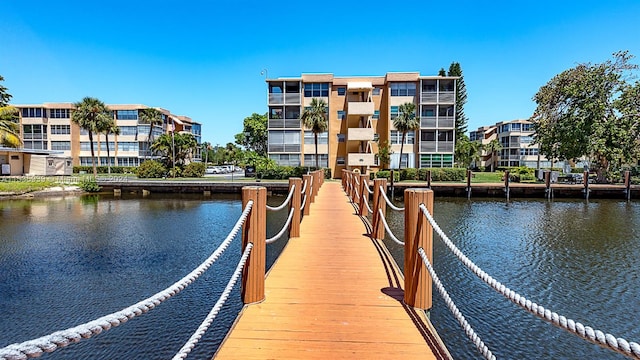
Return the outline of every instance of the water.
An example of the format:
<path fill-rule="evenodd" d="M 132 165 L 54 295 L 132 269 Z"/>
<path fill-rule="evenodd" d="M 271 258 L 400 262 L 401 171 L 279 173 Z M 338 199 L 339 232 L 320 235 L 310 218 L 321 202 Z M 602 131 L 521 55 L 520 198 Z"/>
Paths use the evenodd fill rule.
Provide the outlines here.
<path fill-rule="evenodd" d="M 567 201 L 521 200 L 509 202 L 483 199 L 436 199 L 434 217 L 453 242 L 474 262 L 497 280 L 531 300 L 574 320 L 631 341 L 640 341 L 640 328 L 637 324 L 635 313 L 640 307 L 640 268 L 637 264 L 640 254 L 640 203 L 602 200 L 592 201 Z M 533 316 L 510 302 L 485 284 L 463 266 L 436 235 L 434 241 L 434 267 L 450 295 L 467 320 L 498 359 L 625 359 L 622 355 L 599 347 Z M 464 334 L 440 297 L 434 289 L 434 306 L 431 313 L 432 322 L 455 359 L 478 359 L 482 358 Z M 395 233 L 402 234 L 402 214 L 387 211 Z M 392 242 L 385 240 L 397 261 L 402 264 L 403 249 Z"/>
<path fill-rule="evenodd" d="M 148 198 L 130 197 L 114 198 L 108 195 L 0 202 L 0 347 L 28 340 L 77 325 L 125 308 L 164 289 L 183 277 L 208 257 L 224 239 L 242 212 L 239 196 L 217 196 L 213 199 L 196 196 L 166 196 L 154 194 Z M 220 259 L 192 285 L 148 313 L 90 339 L 59 350 L 48 356 L 55 359 L 170 359 L 189 338 L 216 302 L 235 268 L 241 252 L 240 239 L 236 238 Z M 229 329 L 242 306 L 237 284 L 230 298 L 208 332 L 189 357 L 196 359 L 211 357 Z M 273 235 L 286 220 L 286 213 L 269 213 L 267 236 Z M 267 252 L 267 266 L 271 265 L 286 242 L 286 237 L 269 246 Z M 281 197 L 269 201 L 282 202 Z"/>
<path fill-rule="evenodd" d="M 217 248 L 242 212 L 238 196 L 203 197 L 152 194 L 149 198 L 100 196 L 58 198 L 39 200 L 0 202 L 0 347 L 27 340 L 80 324 L 131 305 L 169 286 L 196 267 Z M 506 203 L 501 200 L 475 199 L 436 199 L 435 218 L 462 251 L 493 277 L 530 299 L 565 316 L 631 341 L 640 341 L 640 331 L 633 314 L 640 308 L 640 269 L 637 264 L 640 253 L 640 203 L 613 201 L 571 201 L 519 200 Z M 625 359 L 620 355 L 594 345 L 534 317 L 509 302 L 474 276 L 435 237 L 434 242 L 435 268 L 448 291 L 471 325 L 499 359 Z M 188 339 L 217 300 L 239 259 L 241 242 L 236 239 L 222 257 L 199 279 L 185 290 L 148 313 L 90 339 L 59 350 L 46 357 L 56 359 L 170 359 Z M 431 319 L 455 359 L 477 359 L 481 358 L 435 292 Z M 222 311 L 189 358 L 211 358 L 242 306 L 237 287 Z M 287 217 L 283 212 L 267 214 L 270 220 L 267 235 L 272 236 Z M 285 243 L 285 239 L 267 247 L 268 265 L 272 264 Z M 397 234 L 402 234 L 401 215 L 388 210 L 391 225 Z M 402 248 L 386 240 L 397 262 L 402 263 Z M 279 204 L 283 197 L 270 199 L 271 204 Z"/>

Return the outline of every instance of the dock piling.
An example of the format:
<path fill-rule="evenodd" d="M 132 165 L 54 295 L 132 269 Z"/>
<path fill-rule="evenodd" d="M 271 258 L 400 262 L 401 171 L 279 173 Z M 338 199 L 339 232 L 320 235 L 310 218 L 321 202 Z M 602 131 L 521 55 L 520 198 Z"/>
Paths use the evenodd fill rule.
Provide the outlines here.
<path fill-rule="evenodd" d="M 430 262 L 433 264 L 433 253 L 432 249 L 433 233 L 433 228 L 419 208 L 420 204 L 424 204 L 432 215 L 433 213 L 433 191 L 429 189 L 418 189 L 414 188 L 405 190 L 404 195 L 404 219 L 405 223 L 404 238 L 405 242 L 404 253 L 404 269 L 405 281 L 404 286 L 405 290 L 404 297 L 404 301 L 407 305 L 427 310 L 432 307 L 432 280 L 430 275 L 418 252 L 418 248 L 423 248 Z"/>
<path fill-rule="evenodd" d="M 248 243 L 253 243 L 253 248 L 246 264 L 243 270 L 242 283 L 242 297 L 244 304 L 256 303 L 265 300 L 265 273 L 266 251 L 266 202 L 267 192 L 265 187 L 251 186 L 246 186 L 242 188 L 242 204 L 244 209 L 249 201 L 253 201 L 252 209 L 243 226 L 242 233 L 242 252 L 245 249 Z"/>

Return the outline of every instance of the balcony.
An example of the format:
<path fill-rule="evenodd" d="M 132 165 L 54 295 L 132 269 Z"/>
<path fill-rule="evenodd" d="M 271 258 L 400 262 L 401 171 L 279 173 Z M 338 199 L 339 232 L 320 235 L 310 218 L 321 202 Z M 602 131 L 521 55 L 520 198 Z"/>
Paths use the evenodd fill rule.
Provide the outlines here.
<path fill-rule="evenodd" d="M 374 140 L 374 129 L 372 128 L 350 128 L 348 129 L 347 140 L 350 141 L 370 141 Z"/>
<path fill-rule="evenodd" d="M 372 83 L 370 82 L 348 82 L 347 85 L 347 89 L 348 91 L 361 90 L 372 90 L 373 88 Z"/>
<path fill-rule="evenodd" d="M 437 98 L 438 100 L 437 93 L 438 92 L 422 92 L 421 95 L 421 103 L 437 103 Z"/>
<path fill-rule="evenodd" d="M 348 102 L 348 115 L 374 115 L 374 103 L 372 102 Z"/>
<path fill-rule="evenodd" d="M 291 152 L 295 153 L 299 153 L 300 151 L 300 144 L 269 144 L 268 147 L 268 152 L 272 153 L 275 152 L 282 152 L 289 153 Z"/>
<path fill-rule="evenodd" d="M 299 93 L 286 93 L 285 96 L 285 104 L 292 104 L 297 105 L 301 104 L 301 94 Z"/>
<path fill-rule="evenodd" d="M 347 165 L 352 166 L 375 166 L 375 154 L 371 153 L 348 153 Z"/>
<path fill-rule="evenodd" d="M 439 116 L 438 119 L 438 127 L 441 128 L 454 128 L 455 121 L 455 117 L 451 116 Z"/>
<path fill-rule="evenodd" d="M 434 116 L 424 116 L 426 117 L 421 117 L 420 122 L 421 120 L 421 125 L 420 123 L 421 128 L 436 128 L 437 126 L 436 117 Z"/>
<path fill-rule="evenodd" d="M 268 127 L 271 129 L 276 128 L 293 128 L 298 129 L 302 126 L 299 124 L 301 124 L 299 119 L 269 119 L 268 123 Z"/>
<path fill-rule="evenodd" d="M 455 101 L 455 92 L 453 91 L 440 91 L 439 94 L 439 99 L 438 99 L 440 103 L 454 103 Z"/>

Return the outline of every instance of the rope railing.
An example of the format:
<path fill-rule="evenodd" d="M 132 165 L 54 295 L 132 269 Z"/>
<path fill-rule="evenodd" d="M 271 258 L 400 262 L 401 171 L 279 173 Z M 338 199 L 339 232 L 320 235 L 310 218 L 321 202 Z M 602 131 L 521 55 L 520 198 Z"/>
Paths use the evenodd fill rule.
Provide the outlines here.
<path fill-rule="evenodd" d="M 495 360 L 496 358 L 484 343 L 464 317 L 450 297 L 440 280 L 428 259 L 426 254 L 423 248 L 419 248 L 418 252 L 429 273 L 433 280 L 433 282 L 444 301 L 451 312 L 464 330 L 469 339 L 472 341 L 480 353 L 488 360 Z"/>
<path fill-rule="evenodd" d="M 290 224 L 293 217 L 294 211 L 293 207 L 291 209 L 287 219 L 283 227 L 277 234 L 270 238 L 266 239 L 266 244 L 270 244 L 276 241 L 282 237 L 288 228 Z"/>
<path fill-rule="evenodd" d="M 104 316 L 92 321 L 38 338 L 21 343 L 13 344 L 0 349 L 0 360 L 19 360 L 38 357 L 45 353 L 49 353 L 73 343 L 86 339 L 124 323 L 153 309 L 160 304 L 180 292 L 192 283 L 218 259 L 236 236 L 245 222 L 253 206 L 253 201 L 249 201 L 240 217 L 226 238 L 221 244 L 206 260 L 190 273 L 166 289 L 155 294 L 148 298 L 117 312 Z"/>
<path fill-rule="evenodd" d="M 367 191 L 369 194 L 373 194 L 375 192 L 368 186 L 370 185 L 366 184 L 365 187 Z"/>
<path fill-rule="evenodd" d="M 283 203 L 281 205 L 274 207 L 267 205 L 266 208 L 267 210 L 272 211 L 278 211 L 284 209 L 289 203 L 294 193 L 295 189 L 295 185 L 293 185 L 290 190 L 287 197 Z"/>
<path fill-rule="evenodd" d="M 406 209 L 403 207 L 401 208 L 394 205 L 387 196 L 386 193 L 386 192 L 381 186 L 380 188 L 380 192 L 384 198 L 388 206 L 392 208 L 393 210 L 398 211 L 403 211 Z"/>
<path fill-rule="evenodd" d="M 236 268 L 220 297 L 217 301 L 214 306 L 205 319 L 186 343 L 173 358 L 173 360 L 185 359 L 208 329 L 219 312 L 224 305 L 242 272 L 251 252 L 253 245 L 252 243 L 248 243 Z"/>
<path fill-rule="evenodd" d="M 374 212 L 370 206 L 368 202 L 368 196 L 365 196 L 363 199 L 365 200 L 363 201 L 365 205 L 365 206 L 369 213 L 373 213 Z"/>
<path fill-rule="evenodd" d="M 305 194 L 306 192 L 307 187 L 308 183 L 305 179 L 304 184 L 301 190 L 301 194 Z"/>
<path fill-rule="evenodd" d="M 301 208 L 304 212 L 305 205 L 306 207 L 307 195 L 305 194 L 302 201 Z"/>
<path fill-rule="evenodd" d="M 383 213 L 381 209 L 378 209 L 379 217 L 379 218 L 382 222 L 387 233 L 393 241 L 400 245 L 404 246 L 405 242 L 404 241 L 400 241 L 393 233 L 390 229 L 388 224 Z"/>
<path fill-rule="evenodd" d="M 543 307 L 535 303 L 505 286 L 486 273 L 461 252 L 452 242 L 435 221 L 425 206 L 421 204 L 420 209 L 434 229 L 438 234 L 445 244 L 462 263 L 477 276 L 488 285 L 515 304 L 532 314 L 567 331 L 602 347 L 607 348 L 633 358 L 640 359 L 640 344 L 623 339 L 582 324 Z"/>

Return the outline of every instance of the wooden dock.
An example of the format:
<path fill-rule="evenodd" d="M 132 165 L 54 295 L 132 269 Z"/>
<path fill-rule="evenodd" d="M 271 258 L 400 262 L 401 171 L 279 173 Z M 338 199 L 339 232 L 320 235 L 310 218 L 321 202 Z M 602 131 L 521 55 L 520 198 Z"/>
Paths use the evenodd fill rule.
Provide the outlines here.
<path fill-rule="evenodd" d="M 267 276 L 265 286 L 266 301 L 246 306 L 216 354 L 214 359 L 451 359 L 449 354 L 422 311 L 403 304 L 402 274 L 383 245 L 367 236 L 366 223 L 356 215 L 339 182 L 325 182 L 311 208 L 311 214 L 303 218 L 299 238 L 290 239 L 287 246 Z"/>

